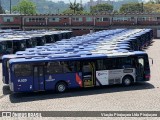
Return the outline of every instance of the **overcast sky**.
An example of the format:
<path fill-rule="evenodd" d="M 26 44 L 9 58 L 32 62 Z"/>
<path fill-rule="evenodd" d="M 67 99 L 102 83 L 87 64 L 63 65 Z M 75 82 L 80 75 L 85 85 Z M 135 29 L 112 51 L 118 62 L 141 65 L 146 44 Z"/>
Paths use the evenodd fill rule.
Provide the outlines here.
<path fill-rule="evenodd" d="M 69 3 L 69 0 L 47 0 L 50 1 L 56 2 L 60 1 L 64 1 L 65 3 Z M 86 3 L 87 2 L 91 0 L 82 0 L 82 3 Z M 150 1 L 148 0 L 141 0 L 144 1 Z M 70 0 L 72 3 L 74 0 Z M 80 0 L 76 0 L 78 2 L 80 2 Z M 98 0 L 93 0 L 96 1 Z M 117 1 L 119 0 L 114 0 Z M 106 0 L 106 1 L 107 1 L 108 0 Z M 133 1 L 134 1 L 135 0 L 133 0 Z"/>

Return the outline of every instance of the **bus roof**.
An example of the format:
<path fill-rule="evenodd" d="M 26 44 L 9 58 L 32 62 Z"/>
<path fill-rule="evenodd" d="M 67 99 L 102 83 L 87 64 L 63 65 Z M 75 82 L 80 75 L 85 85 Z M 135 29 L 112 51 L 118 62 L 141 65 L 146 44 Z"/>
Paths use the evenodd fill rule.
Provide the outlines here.
<path fill-rule="evenodd" d="M 74 54 L 63 54 L 55 55 L 55 54 L 47 56 L 48 57 L 34 57 L 27 59 L 29 58 L 26 58 L 12 59 L 8 62 L 11 64 L 17 63 L 21 63 L 34 62 L 34 63 L 41 62 L 59 61 L 75 60 L 79 60 L 94 59 L 101 58 L 99 59 L 103 58 L 101 59 L 106 58 L 113 58 L 122 57 L 135 55 L 146 54 L 146 52 L 140 51 L 135 51 L 133 52 L 116 52 L 112 54 L 104 54 L 106 53 L 99 54 L 101 53 L 97 54 L 93 53 L 89 54 L 78 55 Z"/>

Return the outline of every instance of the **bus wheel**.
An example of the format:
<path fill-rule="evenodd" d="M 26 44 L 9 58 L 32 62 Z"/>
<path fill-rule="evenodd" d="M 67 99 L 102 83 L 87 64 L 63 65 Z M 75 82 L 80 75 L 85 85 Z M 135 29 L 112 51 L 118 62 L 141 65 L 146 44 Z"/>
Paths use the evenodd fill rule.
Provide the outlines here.
<path fill-rule="evenodd" d="M 131 85 L 133 81 L 132 82 L 132 77 L 128 76 L 125 76 L 122 81 L 122 84 L 125 86 L 130 86 Z"/>
<path fill-rule="evenodd" d="M 67 87 L 66 83 L 64 82 L 60 82 L 56 84 L 56 92 L 62 93 L 66 91 Z"/>

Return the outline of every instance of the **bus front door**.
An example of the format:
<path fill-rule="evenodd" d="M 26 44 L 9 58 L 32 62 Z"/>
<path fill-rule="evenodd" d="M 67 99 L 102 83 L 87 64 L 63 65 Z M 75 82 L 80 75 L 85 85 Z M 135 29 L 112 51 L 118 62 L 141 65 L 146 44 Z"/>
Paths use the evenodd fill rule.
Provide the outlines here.
<path fill-rule="evenodd" d="M 45 85 L 44 80 L 44 67 L 42 66 L 34 66 L 34 87 L 35 91 L 41 91 L 45 90 L 45 86 L 44 88 Z"/>
<path fill-rule="evenodd" d="M 82 75 L 83 83 L 83 87 L 93 87 L 95 84 L 95 79 L 94 81 L 95 77 L 95 68 L 94 63 L 90 62 L 83 62 L 82 65 Z"/>

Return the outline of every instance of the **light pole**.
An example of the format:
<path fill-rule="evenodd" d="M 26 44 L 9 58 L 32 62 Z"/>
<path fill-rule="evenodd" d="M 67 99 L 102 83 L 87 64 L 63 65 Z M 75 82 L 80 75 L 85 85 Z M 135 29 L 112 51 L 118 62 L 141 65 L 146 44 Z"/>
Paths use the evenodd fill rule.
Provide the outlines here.
<path fill-rule="evenodd" d="M 10 1 L 10 15 L 11 13 L 11 3 L 12 5 L 11 0 Z"/>
<path fill-rule="evenodd" d="M 142 0 L 142 14 L 144 10 L 144 4 Z"/>

